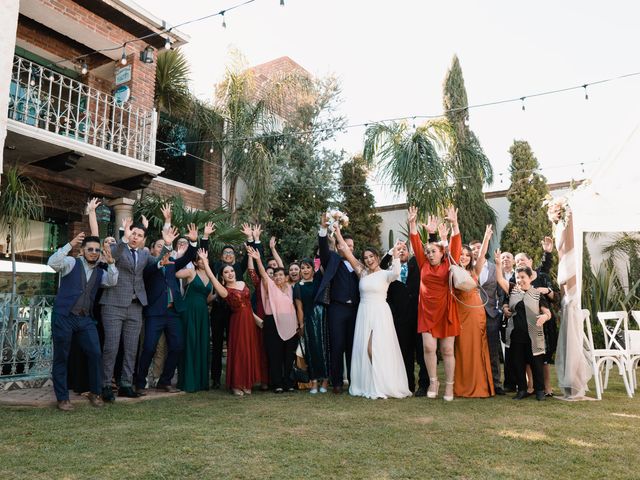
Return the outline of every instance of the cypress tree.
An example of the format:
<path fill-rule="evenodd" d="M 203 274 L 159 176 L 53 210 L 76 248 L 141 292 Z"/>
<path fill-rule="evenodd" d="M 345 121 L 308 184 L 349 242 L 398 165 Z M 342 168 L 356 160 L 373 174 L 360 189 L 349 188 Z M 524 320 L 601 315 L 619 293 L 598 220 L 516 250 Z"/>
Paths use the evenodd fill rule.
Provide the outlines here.
<path fill-rule="evenodd" d="M 517 139 L 509 149 L 512 158 L 510 166 L 511 185 L 506 196 L 510 203 L 509 214 L 509 220 L 502 232 L 501 239 L 501 250 L 514 253 L 525 252 L 534 259 L 534 266 L 540 260 L 542 253 L 541 240 L 546 236 L 551 235 L 551 224 L 547 217 L 546 209 L 541 205 L 549 191 L 545 177 L 537 172 L 539 165 L 538 161 L 534 155 L 528 142 Z"/>
<path fill-rule="evenodd" d="M 380 240 L 382 218 L 375 212 L 375 199 L 370 189 L 366 183 L 367 177 L 366 163 L 361 156 L 356 156 L 341 166 L 340 189 L 343 196 L 342 208 L 349 218 L 349 226 L 345 229 L 345 233 L 349 233 L 354 239 L 356 252 L 361 252 L 364 247 L 374 247 L 379 249 L 381 245 Z"/>
<path fill-rule="evenodd" d="M 493 180 L 493 172 L 489 160 L 484 153 L 478 139 L 468 126 L 469 117 L 467 96 L 462 71 L 458 57 L 454 55 L 451 66 L 445 78 L 444 85 L 443 102 L 446 118 L 451 130 L 450 135 L 449 157 L 451 174 L 454 180 L 452 188 L 452 202 L 459 209 L 458 216 L 460 228 L 464 241 L 469 241 L 473 239 L 482 239 L 487 224 L 495 224 L 496 214 L 485 200 L 483 192 L 484 183 L 491 184 Z"/>

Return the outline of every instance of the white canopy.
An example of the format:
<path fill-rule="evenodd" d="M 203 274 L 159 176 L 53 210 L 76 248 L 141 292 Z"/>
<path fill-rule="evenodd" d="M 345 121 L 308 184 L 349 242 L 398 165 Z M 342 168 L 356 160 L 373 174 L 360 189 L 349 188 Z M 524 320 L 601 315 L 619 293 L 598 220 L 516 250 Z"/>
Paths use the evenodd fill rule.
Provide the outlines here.
<path fill-rule="evenodd" d="M 574 246 L 576 257 L 577 291 L 582 292 L 582 273 L 583 233 L 588 232 L 623 232 L 640 231 L 640 125 L 638 125 L 625 142 L 611 157 L 596 169 L 588 185 L 583 186 L 570 195 L 568 201 L 573 213 L 574 239 Z"/>

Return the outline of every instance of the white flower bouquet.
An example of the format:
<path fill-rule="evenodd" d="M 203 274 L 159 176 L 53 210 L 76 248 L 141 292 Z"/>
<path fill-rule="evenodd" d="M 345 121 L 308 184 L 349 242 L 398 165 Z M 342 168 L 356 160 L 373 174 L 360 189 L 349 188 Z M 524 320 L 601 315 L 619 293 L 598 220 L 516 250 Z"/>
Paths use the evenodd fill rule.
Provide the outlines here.
<path fill-rule="evenodd" d="M 328 231 L 333 235 L 335 231 L 335 225 L 338 224 L 342 228 L 347 227 L 349 223 L 349 219 L 347 215 L 339 210 L 335 209 L 329 209 L 326 213 L 328 225 Z"/>
<path fill-rule="evenodd" d="M 570 212 L 570 208 L 568 204 L 568 198 L 565 196 L 554 197 L 548 194 L 543 202 L 543 206 L 547 207 L 547 213 L 549 220 L 555 224 L 559 222 L 566 226 Z"/>

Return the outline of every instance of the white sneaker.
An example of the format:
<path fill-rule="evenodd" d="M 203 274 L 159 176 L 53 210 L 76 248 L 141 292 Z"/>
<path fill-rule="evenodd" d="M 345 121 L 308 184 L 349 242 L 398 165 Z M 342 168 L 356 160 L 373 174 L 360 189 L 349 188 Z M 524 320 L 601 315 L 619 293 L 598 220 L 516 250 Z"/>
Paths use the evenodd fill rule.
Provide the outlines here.
<path fill-rule="evenodd" d="M 316 394 L 318 393 L 318 389 L 317 388 L 314 388 L 310 389 L 309 393 L 312 394 Z"/>
<path fill-rule="evenodd" d="M 327 388 L 323 387 L 320 387 L 319 392 L 322 393 L 327 393 Z"/>

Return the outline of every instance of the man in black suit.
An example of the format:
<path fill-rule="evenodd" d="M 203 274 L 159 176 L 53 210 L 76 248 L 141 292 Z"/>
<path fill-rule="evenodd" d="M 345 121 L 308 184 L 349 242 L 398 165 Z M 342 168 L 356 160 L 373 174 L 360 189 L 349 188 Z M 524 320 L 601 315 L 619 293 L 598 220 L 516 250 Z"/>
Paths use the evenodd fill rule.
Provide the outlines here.
<path fill-rule="evenodd" d="M 398 250 L 401 263 L 401 270 L 400 279 L 393 282 L 389 285 L 387 300 L 392 312 L 395 328 L 406 369 L 409 388 L 417 397 L 426 396 L 426 392 L 429 385 L 429 379 L 425 365 L 421 333 L 417 334 L 417 318 L 420 281 L 420 271 L 415 257 L 409 255 L 407 244 L 400 246 Z M 390 267 L 393 256 L 388 252 L 381 260 L 381 268 L 386 270 Z M 419 366 L 418 390 L 415 390 L 415 364 L 416 358 Z"/>
<path fill-rule="evenodd" d="M 314 301 L 328 304 L 327 314 L 328 320 L 331 378 L 334 394 L 342 393 L 342 388 L 344 375 L 343 358 L 346 354 L 347 377 L 350 378 L 351 359 L 355 322 L 359 301 L 359 281 L 358 276 L 342 255 L 330 250 L 327 235 L 327 216 L 323 213 L 318 239 L 321 264 L 325 272 Z M 349 249 L 353 252 L 354 246 L 353 238 L 347 235 L 343 235 Z"/>

